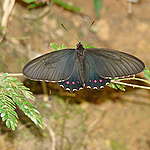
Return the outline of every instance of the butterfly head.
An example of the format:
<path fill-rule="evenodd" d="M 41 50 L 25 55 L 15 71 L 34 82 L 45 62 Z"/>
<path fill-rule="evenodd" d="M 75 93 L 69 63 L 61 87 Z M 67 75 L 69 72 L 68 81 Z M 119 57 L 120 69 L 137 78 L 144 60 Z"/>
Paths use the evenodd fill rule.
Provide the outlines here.
<path fill-rule="evenodd" d="M 77 49 L 82 56 L 84 54 L 84 50 L 85 50 L 82 44 L 80 43 L 82 42 L 78 42 L 77 46 L 76 44 Z"/>

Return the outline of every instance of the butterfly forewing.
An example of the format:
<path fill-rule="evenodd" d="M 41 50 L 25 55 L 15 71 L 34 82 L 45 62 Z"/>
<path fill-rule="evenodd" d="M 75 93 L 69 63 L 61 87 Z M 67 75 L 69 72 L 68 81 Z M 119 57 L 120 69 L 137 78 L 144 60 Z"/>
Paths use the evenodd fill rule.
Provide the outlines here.
<path fill-rule="evenodd" d="M 143 62 L 137 58 L 133 56 L 126 53 L 121 52 L 113 50 L 105 49 L 86 49 L 85 54 L 85 55 L 89 56 L 92 61 L 93 59 L 94 64 L 96 68 L 96 71 L 100 77 L 107 78 L 123 77 L 131 75 L 134 75 L 142 71 L 144 68 L 145 67 Z"/>
<path fill-rule="evenodd" d="M 54 52 L 49 53 L 41 56 L 31 61 L 26 65 L 25 66 L 23 70 L 23 74 L 27 77 L 31 79 L 40 80 L 57 81 L 65 80 L 69 78 L 69 77 L 72 73 L 74 67 L 75 51 L 74 49 L 68 49 L 66 50 L 62 50 Z"/>

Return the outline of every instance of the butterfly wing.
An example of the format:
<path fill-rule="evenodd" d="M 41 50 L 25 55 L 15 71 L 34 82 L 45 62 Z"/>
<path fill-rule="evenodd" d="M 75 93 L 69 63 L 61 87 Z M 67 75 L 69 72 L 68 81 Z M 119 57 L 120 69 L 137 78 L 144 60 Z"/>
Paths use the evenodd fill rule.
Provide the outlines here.
<path fill-rule="evenodd" d="M 57 51 L 46 54 L 34 59 L 25 65 L 24 69 L 23 70 L 23 74 L 27 77 L 31 79 L 38 80 L 59 81 L 64 80 L 66 80 L 71 75 L 73 70 L 74 66 L 75 50 L 73 49 L 66 49 L 58 51 Z"/>
<path fill-rule="evenodd" d="M 85 68 L 84 66 L 85 70 L 85 85 L 87 88 L 91 88 L 95 89 L 102 88 L 107 84 L 110 83 L 110 79 L 105 79 L 99 76 L 97 72 L 96 71 L 95 61 L 94 61 L 93 57 L 87 54 L 85 56 L 85 63 L 84 61 Z"/>
<path fill-rule="evenodd" d="M 145 66 L 143 62 L 137 58 L 133 56 L 123 52 L 107 49 L 98 49 L 95 48 L 91 49 L 86 49 L 85 54 L 85 55 L 89 56 L 93 61 L 93 65 L 97 68 L 95 68 L 98 75 L 103 78 L 108 78 L 123 77 L 131 75 L 134 75 L 140 72 L 144 69 Z"/>
<path fill-rule="evenodd" d="M 63 87 L 63 88 L 72 92 L 73 91 L 75 91 L 83 88 L 83 84 L 84 84 L 82 80 L 81 70 L 81 66 L 79 62 L 79 60 L 76 54 L 75 58 L 74 65 L 72 73 L 68 79 L 64 81 L 60 82 L 58 82 L 59 85 Z"/>

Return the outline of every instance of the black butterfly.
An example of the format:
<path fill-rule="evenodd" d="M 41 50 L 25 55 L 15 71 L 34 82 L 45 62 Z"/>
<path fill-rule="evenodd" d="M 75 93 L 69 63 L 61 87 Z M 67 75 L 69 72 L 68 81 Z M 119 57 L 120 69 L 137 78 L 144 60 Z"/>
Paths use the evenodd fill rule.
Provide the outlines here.
<path fill-rule="evenodd" d="M 98 49 L 99 48 L 89 48 L 85 49 L 81 43 L 79 42 L 76 49 L 64 49 L 59 51 L 51 52 L 34 59 L 27 64 L 25 66 L 23 70 L 23 74 L 28 78 L 35 80 L 44 80 L 52 82 L 58 82 L 59 85 L 64 87 L 65 89 L 70 91 L 79 90 L 85 87 L 95 89 L 99 88 L 103 88 L 106 84 L 110 83 L 111 79 L 118 77 L 119 78 L 126 77 L 131 75 L 135 75 L 143 70 L 145 66 L 143 62 L 137 58 L 133 56 L 126 53 L 114 50 L 102 48 Z"/>

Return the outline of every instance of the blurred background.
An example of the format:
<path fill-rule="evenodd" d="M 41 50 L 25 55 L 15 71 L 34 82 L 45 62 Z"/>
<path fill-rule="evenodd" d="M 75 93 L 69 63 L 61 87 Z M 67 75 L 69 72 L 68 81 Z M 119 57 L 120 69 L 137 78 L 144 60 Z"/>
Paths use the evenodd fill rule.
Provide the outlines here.
<path fill-rule="evenodd" d="M 134 55 L 143 60 L 147 67 L 150 65 L 150 46 L 149 42 L 150 38 L 150 1 L 148 0 L 74 0 L 55 0 L 51 1 L 47 0 L 0 0 L 0 20 L 1 24 L 0 31 L 1 31 L 0 38 L 0 72 L 9 72 L 14 73 L 21 72 L 24 65 L 30 60 L 38 56 L 51 51 L 50 44 L 55 43 L 59 45 L 63 44 L 69 48 L 73 48 L 79 40 L 84 44 L 94 46 L 98 48 L 110 48 L 120 50 Z M 108 87 L 100 90 L 93 90 L 85 89 L 75 93 L 70 93 L 64 90 L 55 84 L 46 84 L 48 94 L 46 97 L 43 93 L 43 88 L 41 82 L 36 82 L 23 78 L 19 78 L 34 94 L 37 99 L 33 102 L 44 118 L 46 122 L 48 130 L 39 129 L 26 117 L 20 111 L 20 120 L 18 129 L 15 131 L 9 131 L 1 121 L 0 126 L 0 150 L 90 150 L 150 150 L 150 93 L 148 90 L 133 88 L 126 88 L 126 92 L 117 91 Z M 137 76 L 143 78 L 143 72 Z M 138 82 L 132 82 L 135 84 L 142 84 Z"/>

